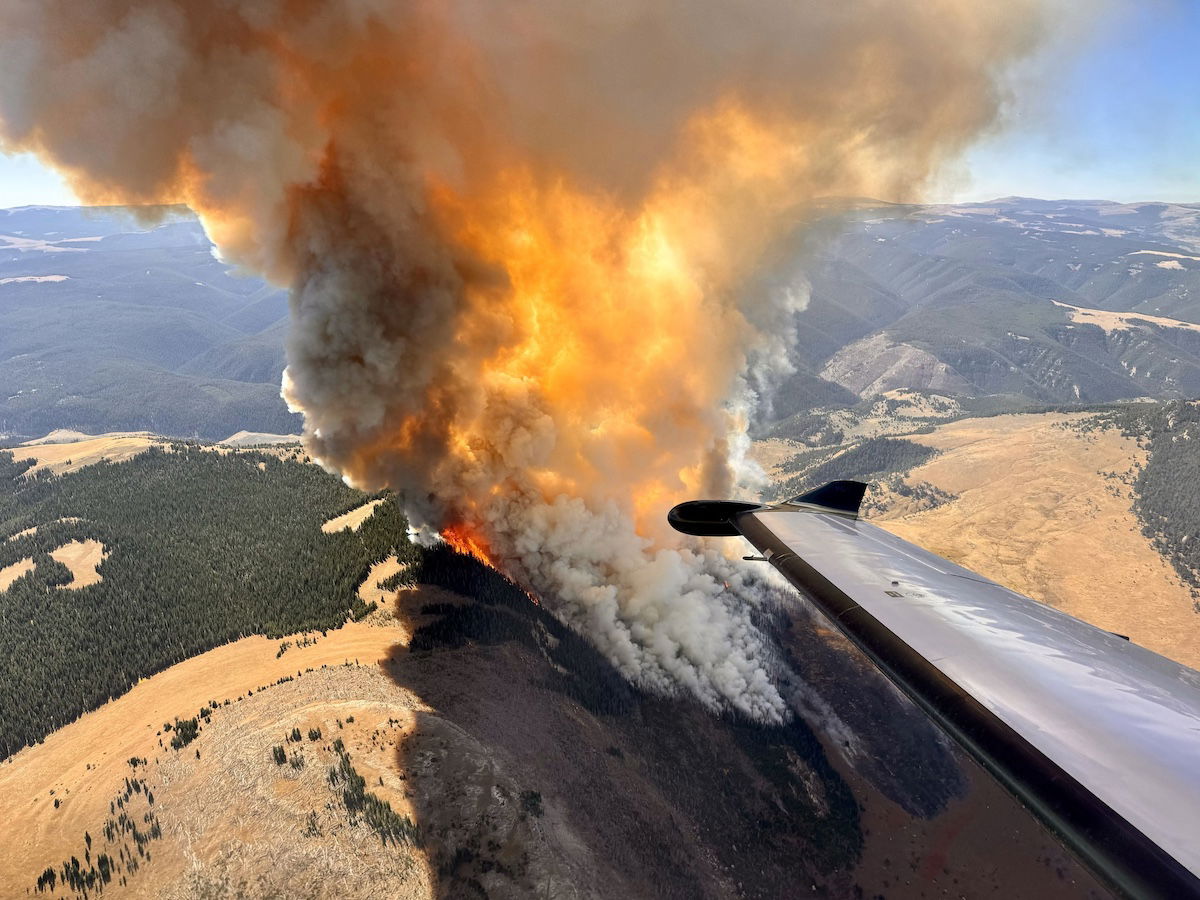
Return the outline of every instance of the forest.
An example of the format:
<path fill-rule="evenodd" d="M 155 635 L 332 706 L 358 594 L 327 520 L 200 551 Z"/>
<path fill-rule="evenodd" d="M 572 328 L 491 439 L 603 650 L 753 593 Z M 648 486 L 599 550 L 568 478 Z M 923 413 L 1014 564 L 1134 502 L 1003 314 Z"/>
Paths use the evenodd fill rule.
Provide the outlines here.
<path fill-rule="evenodd" d="M 1200 612 L 1200 518 L 1200 402 L 1178 400 L 1160 404 L 1134 404 L 1105 413 L 1092 420 L 1099 426 L 1118 426 L 1126 435 L 1137 438 L 1150 455 L 1134 481 L 1134 508 L 1150 541 L 1172 564 L 1180 577 L 1192 590 L 1196 611 Z"/>
<path fill-rule="evenodd" d="M 322 523 L 370 499 L 317 467 L 266 453 L 217 454 L 193 444 L 177 443 L 118 464 L 100 463 L 67 475 L 25 475 L 31 465 L 0 451 L 0 568 L 30 558 L 36 566 L 0 594 L 0 679 L 6 699 L 0 706 L 0 759 L 129 689 L 137 680 L 226 642 L 254 634 L 277 638 L 334 627 L 368 612 L 355 593 L 372 564 L 393 553 L 419 567 L 420 579 L 477 596 L 521 594 L 487 568 L 447 564 L 446 550 L 422 554 L 406 537 L 407 524 L 398 502 L 390 495 L 357 532 L 321 533 Z M 1176 400 L 1163 404 L 1130 404 L 1101 411 L 1086 427 L 1115 427 L 1137 438 L 1150 455 L 1134 481 L 1134 507 L 1149 538 L 1200 597 L 1200 405 Z M 826 448 L 799 453 L 789 464 L 791 476 L 773 494 L 781 500 L 840 477 L 875 481 L 918 466 L 935 452 L 908 440 L 873 437 L 840 452 Z M 417 646 L 506 631 L 511 624 L 502 607 L 487 602 L 471 611 L 455 610 L 415 636 Z M 48 553 L 71 540 L 102 541 L 107 553 L 97 585 L 65 590 L 71 573 Z"/>
<path fill-rule="evenodd" d="M 936 454 L 935 450 L 910 440 L 884 437 L 864 439 L 843 452 L 838 452 L 839 448 L 801 452 L 782 466 L 783 473 L 798 473 L 771 487 L 765 500 L 785 500 L 806 492 L 833 480 L 848 479 L 867 481 L 877 480 L 882 476 L 908 471 L 922 464 Z"/>
<path fill-rule="evenodd" d="M 31 464 L 0 452 L 0 568 L 30 557 L 37 566 L 0 594 L 0 679 L 6 700 L 0 707 L 0 759 L 129 689 L 137 680 L 218 645 L 252 634 L 280 637 L 301 631 L 330 629 L 367 612 L 355 592 L 372 564 L 394 552 L 405 562 L 417 559 L 400 505 L 390 496 L 358 530 L 322 534 L 321 524 L 369 499 L 318 467 L 261 453 L 220 454 L 181 442 L 118 464 L 102 463 L 62 476 L 24 474 Z M 107 550 L 99 583 L 76 589 L 59 588 L 69 576 L 47 553 L 71 540 L 98 539 Z M 5 540 L 36 525 L 36 532 Z"/>

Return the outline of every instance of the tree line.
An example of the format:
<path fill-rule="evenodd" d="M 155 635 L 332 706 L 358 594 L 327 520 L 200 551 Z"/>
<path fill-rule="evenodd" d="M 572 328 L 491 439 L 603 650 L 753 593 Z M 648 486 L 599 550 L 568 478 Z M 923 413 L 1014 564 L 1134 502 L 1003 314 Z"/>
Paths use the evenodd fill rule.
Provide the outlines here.
<path fill-rule="evenodd" d="M 155 448 L 127 462 L 97 464 L 69 474 L 24 476 L 31 465 L 0 452 L 0 568 L 29 557 L 38 565 L 0 594 L 0 684 L 9 700 L 0 706 L 0 759 L 129 689 L 138 679 L 219 645 L 254 633 L 276 638 L 302 631 L 328 630 L 365 611 L 356 591 L 373 563 L 394 552 L 404 561 L 414 561 L 419 554 L 406 538 L 407 523 L 396 500 L 389 497 L 358 530 L 323 534 L 321 524 L 369 498 L 318 467 L 256 453 L 221 455 L 180 443 L 168 451 Z M 75 590 L 61 590 L 65 572 L 45 554 L 69 540 L 101 540 L 107 551 L 100 583 Z M 37 532 L 8 542 L 3 539 L 36 525 Z"/>

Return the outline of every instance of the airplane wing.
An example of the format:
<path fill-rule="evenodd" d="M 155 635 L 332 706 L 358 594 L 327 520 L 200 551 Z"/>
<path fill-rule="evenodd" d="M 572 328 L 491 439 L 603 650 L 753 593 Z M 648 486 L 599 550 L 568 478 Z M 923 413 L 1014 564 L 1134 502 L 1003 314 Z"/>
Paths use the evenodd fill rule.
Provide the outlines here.
<path fill-rule="evenodd" d="M 743 536 L 901 689 L 1109 884 L 1128 896 L 1200 897 L 1200 673 L 1006 588 L 857 518 L 865 484 L 841 481 L 778 505 L 699 500 L 679 505 L 668 516 L 673 527 L 690 535 Z"/>

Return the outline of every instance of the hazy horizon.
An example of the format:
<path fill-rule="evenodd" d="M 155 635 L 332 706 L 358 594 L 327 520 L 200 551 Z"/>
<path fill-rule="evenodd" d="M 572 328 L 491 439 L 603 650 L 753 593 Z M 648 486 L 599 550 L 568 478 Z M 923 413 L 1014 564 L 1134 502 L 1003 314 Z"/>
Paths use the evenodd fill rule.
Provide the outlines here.
<path fill-rule="evenodd" d="M 1101 196 L 1039 196 L 1015 193 L 1010 194 L 981 196 L 976 199 L 939 200 L 929 199 L 904 203 L 871 197 L 857 198 L 828 198 L 833 199 L 850 199 L 873 202 L 883 205 L 906 206 L 986 206 L 990 204 L 1018 200 L 1025 200 L 1042 203 L 1107 203 L 1124 206 L 1159 204 L 1178 206 L 1200 206 L 1200 198 L 1185 200 L 1169 198 L 1145 197 L 1129 200 L 1122 200 Z M 76 202 L 33 202 L 0 206 L 0 212 L 30 209 L 87 209 L 104 210 L 148 208 L 167 205 L 148 204 L 140 207 L 121 204 L 87 204 Z M 185 208 L 185 204 L 173 204 Z"/>

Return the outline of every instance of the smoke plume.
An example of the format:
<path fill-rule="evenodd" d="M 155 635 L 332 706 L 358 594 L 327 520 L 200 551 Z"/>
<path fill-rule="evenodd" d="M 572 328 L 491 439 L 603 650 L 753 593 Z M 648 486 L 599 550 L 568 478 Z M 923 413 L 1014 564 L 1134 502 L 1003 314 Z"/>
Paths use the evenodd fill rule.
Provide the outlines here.
<path fill-rule="evenodd" d="M 1046 2 L 954 0 L 610 0 L 243 0 L 6 0 L 0 8 L 0 139 L 8 151 L 31 150 L 60 169 L 87 202 L 186 203 L 198 212 L 225 257 L 290 287 L 292 316 L 284 397 L 306 416 L 306 443 L 314 456 L 361 487 L 400 490 L 414 523 L 490 558 L 592 639 L 628 676 L 654 689 L 688 688 L 707 704 L 775 721 L 788 713 L 771 679 L 772 661 L 746 611 L 755 587 L 716 550 L 684 542 L 665 528 L 664 512 L 679 499 L 735 494 L 751 376 L 777 359 L 804 293 L 748 291 L 748 281 L 825 195 L 913 198 L 937 167 L 993 121 L 1002 102 L 999 75 L 1031 49 L 1047 20 Z"/>

